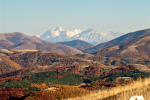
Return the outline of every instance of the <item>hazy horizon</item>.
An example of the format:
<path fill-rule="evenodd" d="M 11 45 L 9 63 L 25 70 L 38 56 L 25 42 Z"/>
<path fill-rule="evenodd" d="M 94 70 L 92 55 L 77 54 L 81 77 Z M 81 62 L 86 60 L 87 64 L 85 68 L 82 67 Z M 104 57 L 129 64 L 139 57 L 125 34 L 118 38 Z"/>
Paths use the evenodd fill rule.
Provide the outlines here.
<path fill-rule="evenodd" d="M 54 27 L 58 27 L 62 26 L 63 28 L 67 30 L 72 31 L 76 29 L 80 29 L 83 31 L 92 28 L 100 32 L 108 32 L 110 31 L 117 32 L 119 31 L 125 33 L 131 32 L 144 29 L 150 28 L 150 15 L 149 11 L 150 7 L 150 1 L 148 0 L 70 0 L 35 0 L 12 0 L 14 1 L 8 0 L 0 0 L 0 33 L 11 32 L 21 32 L 27 35 L 41 35 L 48 30 L 53 28 Z"/>

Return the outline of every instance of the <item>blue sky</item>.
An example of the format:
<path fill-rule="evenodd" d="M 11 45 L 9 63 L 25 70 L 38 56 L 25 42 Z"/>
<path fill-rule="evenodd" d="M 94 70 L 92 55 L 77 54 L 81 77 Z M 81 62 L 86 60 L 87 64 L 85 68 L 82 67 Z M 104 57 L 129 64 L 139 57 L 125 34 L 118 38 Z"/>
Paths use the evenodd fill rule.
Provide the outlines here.
<path fill-rule="evenodd" d="M 52 27 L 61 26 L 66 29 L 71 31 L 75 29 L 88 30 L 86 29 L 92 28 L 100 32 L 107 32 L 112 31 L 116 32 L 120 31 L 126 33 L 139 30 L 144 29 L 150 28 L 150 0 L 0 0 L 0 33 L 9 32 L 21 32 L 27 35 L 41 35 L 48 30 L 54 28 Z"/>

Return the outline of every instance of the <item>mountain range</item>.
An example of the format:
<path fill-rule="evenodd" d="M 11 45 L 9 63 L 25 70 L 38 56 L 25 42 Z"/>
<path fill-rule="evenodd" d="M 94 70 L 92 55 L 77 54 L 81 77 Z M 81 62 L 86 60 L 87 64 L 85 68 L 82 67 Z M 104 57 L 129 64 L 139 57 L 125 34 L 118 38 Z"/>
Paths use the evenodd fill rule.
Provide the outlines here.
<path fill-rule="evenodd" d="M 79 30 L 81 29 L 76 29 L 73 31 L 69 31 L 65 29 L 62 27 L 55 27 L 52 29 L 47 31 L 42 35 L 40 37 L 41 39 L 56 43 L 57 42 L 63 42 L 68 41 L 77 40 L 79 39 L 94 45 L 98 45 L 97 44 L 111 40 L 122 35 L 124 35 L 124 33 L 118 32 L 114 32 L 102 33 L 97 31 L 93 29 L 89 29 L 84 31 Z"/>

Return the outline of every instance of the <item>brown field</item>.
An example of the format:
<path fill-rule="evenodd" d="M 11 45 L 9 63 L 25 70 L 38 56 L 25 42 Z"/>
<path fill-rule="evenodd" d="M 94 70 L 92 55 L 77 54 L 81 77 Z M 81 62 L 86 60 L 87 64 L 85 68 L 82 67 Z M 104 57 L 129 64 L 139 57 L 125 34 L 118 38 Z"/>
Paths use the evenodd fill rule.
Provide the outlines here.
<path fill-rule="evenodd" d="M 128 65 L 131 66 L 131 67 L 136 69 L 141 72 L 148 73 L 150 73 L 150 68 L 145 65 L 137 64 L 132 64 Z"/>
<path fill-rule="evenodd" d="M 14 51 L 25 52 L 32 52 L 30 51 L 35 52 L 40 50 L 30 49 L 25 49 L 21 50 L 16 50 Z"/>
<path fill-rule="evenodd" d="M 24 49 L 22 50 L 13 50 L 15 51 L 27 53 L 25 52 L 36 52 L 40 50 L 30 49 Z"/>
<path fill-rule="evenodd" d="M 137 81 L 133 82 L 133 84 L 129 85 L 116 87 L 104 90 L 100 90 L 96 92 L 92 92 L 90 93 L 92 94 L 88 95 L 81 97 L 66 99 L 69 100 L 127 100 L 132 96 L 137 95 L 141 96 L 139 95 L 143 95 L 144 99 L 145 100 L 150 100 L 150 78 L 147 78 L 143 80 L 141 79 L 140 79 Z"/>
<path fill-rule="evenodd" d="M 15 53 L 6 49 L 1 49 L 0 52 L 5 53 L 12 54 Z"/>

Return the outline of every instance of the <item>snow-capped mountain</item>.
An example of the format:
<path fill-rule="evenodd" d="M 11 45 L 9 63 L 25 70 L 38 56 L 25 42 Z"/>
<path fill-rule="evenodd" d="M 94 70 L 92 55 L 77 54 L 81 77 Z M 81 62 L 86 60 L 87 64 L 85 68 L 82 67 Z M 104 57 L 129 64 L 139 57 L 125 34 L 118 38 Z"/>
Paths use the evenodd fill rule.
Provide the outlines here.
<path fill-rule="evenodd" d="M 43 34 L 40 38 L 48 41 L 56 43 L 57 42 L 61 42 L 75 40 L 79 39 L 85 41 L 94 45 L 98 45 L 97 44 L 111 40 L 124 34 L 125 33 L 118 32 L 114 32 L 102 33 L 97 31 L 93 29 L 89 29 L 84 31 L 82 31 L 79 29 L 75 29 L 74 31 L 70 31 L 66 30 L 62 27 L 54 27 L 53 29 L 49 30 Z"/>
<path fill-rule="evenodd" d="M 40 38 L 48 41 L 56 43 L 57 42 L 62 42 L 67 41 L 72 39 L 69 38 L 73 37 L 73 36 L 78 34 L 82 32 L 80 29 L 75 29 L 74 31 L 70 31 L 66 30 L 62 27 L 54 27 L 53 29 L 49 30 L 43 34 Z"/>
<path fill-rule="evenodd" d="M 111 40 L 119 36 L 123 35 L 123 33 L 117 32 L 102 33 L 99 32 L 93 29 L 89 29 L 85 31 L 83 31 L 83 32 L 72 37 L 71 40 L 74 40 L 79 39 L 85 41 L 94 45 L 98 45 L 97 44 Z"/>

